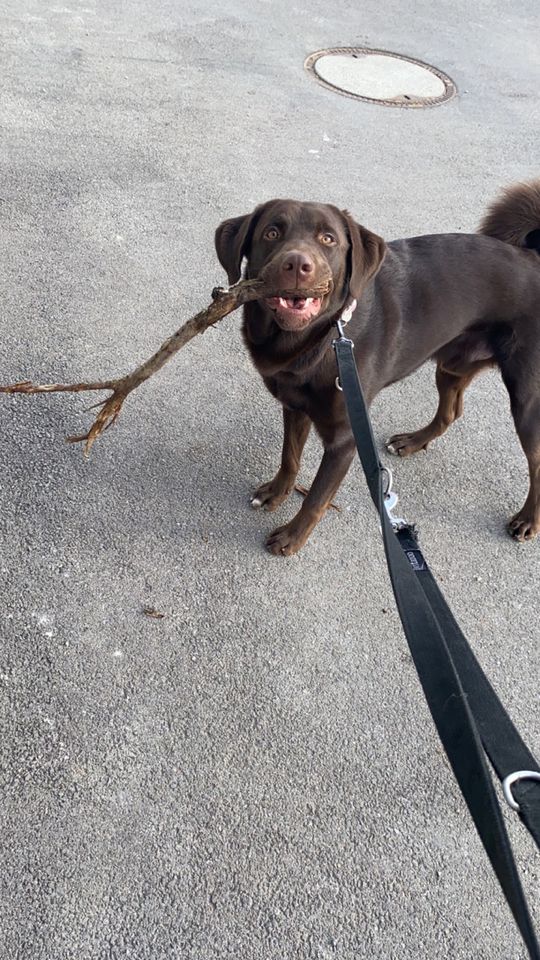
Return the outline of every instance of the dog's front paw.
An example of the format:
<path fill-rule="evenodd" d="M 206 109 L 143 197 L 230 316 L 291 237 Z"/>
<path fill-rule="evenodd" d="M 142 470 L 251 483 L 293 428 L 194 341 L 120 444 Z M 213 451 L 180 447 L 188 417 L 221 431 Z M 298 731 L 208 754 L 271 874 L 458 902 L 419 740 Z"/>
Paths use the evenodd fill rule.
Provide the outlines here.
<path fill-rule="evenodd" d="M 507 528 L 509 533 L 513 539 L 519 542 L 524 542 L 532 540 L 540 531 L 540 517 L 533 512 L 524 507 L 521 511 L 516 514 L 509 522 Z"/>
<path fill-rule="evenodd" d="M 294 479 L 280 477 L 279 473 L 272 480 L 260 486 L 253 495 L 250 502 L 253 508 L 258 508 L 262 507 L 269 512 L 275 511 L 285 500 L 290 494 L 294 484 Z"/>
<path fill-rule="evenodd" d="M 284 526 L 276 528 L 269 536 L 266 541 L 266 546 L 269 551 L 275 555 L 282 556 L 289 556 L 297 553 L 304 544 L 308 538 L 310 530 L 301 529 L 292 521 Z"/>
<path fill-rule="evenodd" d="M 386 449 L 391 453 L 398 456 L 403 457 L 409 456 L 421 450 L 426 451 L 431 438 L 425 429 L 410 433 L 394 435 L 385 443 Z"/>

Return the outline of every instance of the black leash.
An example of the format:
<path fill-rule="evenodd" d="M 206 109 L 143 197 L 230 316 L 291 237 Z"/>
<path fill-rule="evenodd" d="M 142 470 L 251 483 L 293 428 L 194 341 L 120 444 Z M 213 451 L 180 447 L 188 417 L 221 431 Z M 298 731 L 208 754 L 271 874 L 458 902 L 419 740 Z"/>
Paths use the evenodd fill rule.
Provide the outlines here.
<path fill-rule="evenodd" d="M 351 340 L 344 336 L 343 325 L 350 317 L 356 304 L 352 304 L 337 323 L 339 337 L 333 341 L 339 373 L 338 385 L 343 392 L 352 430 L 371 496 L 379 513 L 389 573 L 401 621 L 425 696 L 440 738 L 476 827 L 532 960 L 540 960 L 540 946 L 534 929 L 486 758 L 486 753 L 503 787 L 505 798 L 517 812 L 540 849 L 540 766 L 523 741 L 482 670 L 443 596 L 419 547 L 414 526 L 391 515 L 398 498 L 391 492 L 391 473 L 380 463 L 360 383 Z"/>

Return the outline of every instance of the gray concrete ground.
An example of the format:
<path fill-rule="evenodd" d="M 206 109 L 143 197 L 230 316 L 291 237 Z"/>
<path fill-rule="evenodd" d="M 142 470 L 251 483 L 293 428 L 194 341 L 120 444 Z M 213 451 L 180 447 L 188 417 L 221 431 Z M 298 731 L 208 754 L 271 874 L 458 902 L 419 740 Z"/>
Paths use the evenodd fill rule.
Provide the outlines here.
<path fill-rule="evenodd" d="M 377 527 L 357 466 L 338 495 L 343 512 L 329 514 L 299 557 L 278 561 L 261 547 L 276 519 L 248 509 L 249 490 L 270 476 L 279 458 L 280 413 L 249 364 L 234 316 L 191 346 L 129 401 L 119 427 L 100 442 L 88 463 L 62 439 L 88 425 L 87 398 L 2 399 L 2 648 L 1 954 L 10 960 L 170 960 L 329 958 L 520 958 L 524 952 L 433 731 L 391 600 Z M 480 2 L 346 2 L 103 0 L 3 0 L 0 23 L 2 49 L 1 142 L 2 332 L 0 381 L 92 378 L 129 371 L 201 304 L 222 275 L 212 249 L 216 223 L 274 195 L 333 201 L 387 237 L 451 230 L 472 231 L 499 185 L 538 174 L 538 6 L 535 0 Z M 396 466 L 404 510 L 418 520 L 427 554 L 470 641 L 533 749 L 540 747 L 538 544 L 517 547 L 504 533 L 505 520 L 525 498 L 526 469 L 500 379 L 493 373 L 470 388 L 465 418 L 426 455 Z M 326 91 L 303 72 L 304 57 L 323 46 L 366 44 L 418 56 L 447 71 L 459 86 L 459 98 L 437 109 L 400 111 L 358 103 Z M 373 411 L 377 437 L 425 422 L 434 407 L 433 370 L 427 368 L 378 399 Z M 528 837 L 510 813 L 507 819 L 538 921 L 540 859 Z M 309 483 L 320 456 L 315 438 L 308 448 L 302 478 Z M 167 614 L 161 621 L 144 617 L 145 604 Z"/>

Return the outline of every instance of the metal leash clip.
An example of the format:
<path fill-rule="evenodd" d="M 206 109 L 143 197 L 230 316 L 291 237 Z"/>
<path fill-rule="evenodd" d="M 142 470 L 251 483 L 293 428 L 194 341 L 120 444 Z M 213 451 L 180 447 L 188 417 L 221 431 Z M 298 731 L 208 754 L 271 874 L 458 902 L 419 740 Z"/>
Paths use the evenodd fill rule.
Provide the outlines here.
<path fill-rule="evenodd" d="M 387 486 L 384 495 L 384 505 L 386 512 L 394 530 L 397 531 L 402 529 L 408 525 L 406 520 L 401 517 L 394 517 L 393 512 L 398 503 L 398 495 L 392 490 L 393 482 L 393 475 L 391 469 L 384 465 L 381 470 L 387 475 Z"/>
<path fill-rule="evenodd" d="M 348 324 L 357 306 L 357 302 L 354 298 L 345 309 L 339 318 L 335 321 L 338 332 L 339 338 L 344 338 L 344 332 L 343 328 Z"/>

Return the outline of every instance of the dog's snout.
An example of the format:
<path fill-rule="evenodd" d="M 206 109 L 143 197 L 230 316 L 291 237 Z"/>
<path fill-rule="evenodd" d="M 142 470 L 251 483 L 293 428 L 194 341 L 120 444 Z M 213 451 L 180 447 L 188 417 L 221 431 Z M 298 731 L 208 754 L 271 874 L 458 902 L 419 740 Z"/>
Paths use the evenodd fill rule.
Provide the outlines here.
<path fill-rule="evenodd" d="M 281 273 L 294 277 L 299 280 L 303 278 L 309 278 L 314 273 L 315 267 L 314 261 L 305 253 L 297 251 L 291 251 L 285 257 L 281 265 Z"/>

